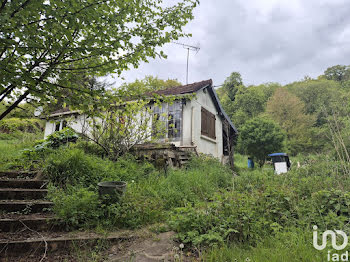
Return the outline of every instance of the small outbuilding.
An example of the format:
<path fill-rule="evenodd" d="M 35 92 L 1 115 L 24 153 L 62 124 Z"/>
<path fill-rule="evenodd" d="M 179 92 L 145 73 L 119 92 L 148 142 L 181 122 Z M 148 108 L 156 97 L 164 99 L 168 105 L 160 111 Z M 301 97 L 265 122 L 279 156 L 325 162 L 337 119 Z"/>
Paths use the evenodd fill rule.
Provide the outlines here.
<path fill-rule="evenodd" d="M 276 174 L 280 174 L 288 172 L 288 169 L 289 171 L 291 167 L 291 163 L 287 154 L 285 153 L 273 153 L 268 155 L 270 157 L 271 157 L 274 168 Z"/>

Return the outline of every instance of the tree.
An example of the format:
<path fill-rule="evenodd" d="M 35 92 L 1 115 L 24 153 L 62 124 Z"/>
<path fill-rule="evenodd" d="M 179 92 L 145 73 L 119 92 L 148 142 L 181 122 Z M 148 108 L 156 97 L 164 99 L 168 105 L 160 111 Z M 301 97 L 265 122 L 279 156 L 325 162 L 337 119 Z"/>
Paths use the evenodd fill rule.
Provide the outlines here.
<path fill-rule="evenodd" d="M 235 101 L 232 101 L 226 98 L 223 104 L 225 110 L 228 114 L 237 127 L 239 128 L 248 120 L 257 116 L 266 110 L 265 109 L 267 99 L 267 95 L 263 91 L 263 89 L 258 86 L 252 86 L 248 87 L 240 86 L 238 89 L 235 97 Z"/>
<path fill-rule="evenodd" d="M 157 77 L 150 76 L 146 76 L 144 79 L 138 80 L 138 79 L 135 81 L 131 83 L 124 83 L 120 88 L 127 90 L 128 90 L 128 92 L 146 93 L 152 91 L 169 88 L 170 87 L 181 86 L 182 84 L 175 79 L 162 80 Z"/>
<path fill-rule="evenodd" d="M 263 165 L 268 154 L 280 151 L 283 149 L 284 142 L 285 136 L 282 130 L 274 121 L 258 117 L 252 119 L 248 121 L 241 127 L 238 142 L 238 146 L 241 152 L 243 152 L 254 158 L 259 164 L 261 166 Z"/>
<path fill-rule="evenodd" d="M 312 115 L 305 114 L 305 107 L 303 102 L 299 98 L 294 95 L 290 93 L 284 88 L 278 88 L 275 93 L 270 99 L 267 104 L 266 110 L 269 116 L 279 124 L 283 128 L 287 135 L 288 139 L 289 146 L 293 154 L 301 152 L 307 152 L 313 145 L 312 136 L 313 126 L 315 122 L 315 117 Z"/>
<path fill-rule="evenodd" d="M 317 80 L 310 80 L 297 82 L 287 85 L 286 87 L 289 93 L 296 95 L 304 104 L 305 113 L 311 115 L 315 115 L 316 119 L 315 125 L 319 127 L 327 123 L 326 115 L 331 113 L 340 102 L 344 110 L 343 102 L 347 103 L 348 99 L 345 95 L 349 93 L 342 89 L 341 84 L 338 82 L 325 79 L 319 79 Z"/>
<path fill-rule="evenodd" d="M 350 80 L 350 68 L 349 66 L 339 65 L 335 65 L 337 66 L 333 66 L 326 69 L 324 73 L 326 77 L 326 79 L 341 82 L 348 80 Z"/>
<path fill-rule="evenodd" d="M 234 101 L 238 90 L 238 87 L 243 85 L 243 80 L 242 82 L 241 74 L 238 72 L 232 72 L 230 76 L 224 81 L 223 88 L 227 94 L 231 101 Z"/>
<path fill-rule="evenodd" d="M 247 87 L 249 88 L 244 87 L 240 88 L 236 95 L 236 99 L 234 103 L 234 109 L 236 110 L 240 109 L 241 110 L 246 114 L 247 118 L 250 118 L 255 117 L 259 114 L 265 111 L 266 98 L 262 90 L 253 86 L 254 87 Z"/>
<path fill-rule="evenodd" d="M 149 58 L 166 57 L 164 53 L 157 48 L 173 40 L 189 35 L 182 32 L 182 28 L 193 18 L 192 10 L 198 4 L 198 0 L 183 0 L 171 6 L 164 7 L 163 0 L 157 1 L 127 0 L 123 1 L 93 0 L 86 1 L 74 0 L 61 1 L 57 0 L 20 0 L 14 1 L 2 0 L 0 6 L 0 102 L 6 100 L 12 103 L 6 110 L 0 113 L 0 120 L 4 117 L 23 101 L 35 99 L 43 104 L 59 96 L 62 90 L 70 89 L 76 94 L 82 96 L 80 101 L 86 101 L 85 97 L 94 96 L 101 96 L 97 93 L 67 80 L 73 78 L 75 74 L 83 73 L 87 76 L 101 76 L 110 73 L 120 74 L 132 66 L 137 67 L 141 61 L 147 62 Z"/>
<path fill-rule="evenodd" d="M 154 96 L 151 101 L 145 96 L 141 95 L 145 93 L 143 89 L 134 89 L 133 85 L 124 85 L 124 88 L 119 88 L 113 89 L 106 95 L 107 99 L 100 99 L 98 103 L 94 103 L 93 106 L 84 108 L 81 112 L 82 130 L 81 134 L 87 139 L 98 145 L 111 160 L 116 160 L 121 156 L 130 151 L 136 145 L 146 142 L 157 141 L 158 137 L 163 137 L 168 130 L 169 126 L 164 125 L 164 120 L 169 114 L 159 114 L 159 118 L 155 117 L 152 106 L 156 106 L 160 107 L 165 103 L 172 104 L 177 97 L 173 96 L 166 97 L 160 96 Z M 192 95 L 185 95 L 181 99 L 190 99 Z M 132 90 L 127 90 L 129 86 Z M 123 96 L 123 100 L 119 99 Z"/>

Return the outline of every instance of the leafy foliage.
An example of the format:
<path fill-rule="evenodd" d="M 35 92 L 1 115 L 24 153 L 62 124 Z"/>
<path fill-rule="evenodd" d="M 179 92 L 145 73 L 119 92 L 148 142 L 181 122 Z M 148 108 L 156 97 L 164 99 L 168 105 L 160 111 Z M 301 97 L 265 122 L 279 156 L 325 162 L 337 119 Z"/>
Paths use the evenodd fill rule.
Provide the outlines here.
<path fill-rule="evenodd" d="M 120 74 L 132 66 L 137 67 L 142 62 L 147 62 L 149 58 L 166 57 L 158 48 L 171 41 L 189 35 L 182 32 L 182 28 L 193 18 L 192 10 L 198 5 L 198 0 L 185 0 L 169 5 L 164 5 L 162 1 L 87 1 L 71 0 L 63 2 L 58 0 L 47 1 L 43 0 L 35 1 L 4 1 L 0 8 L 0 30 L 2 37 L 0 48 L 0 66 L 1 70 L 0 85 L 0 101 L 6 100 L 13 102 L 9 108 L 1 112 L 0 120 L 18 106 L 20 102 L 28 98 L 42 104 L 55 100 L 65 94 L 65 90 L 69 89 L 72 97 L 80 97 L 80 103 L 84 102 L 88 105 L 89 98 L 103 95 L 106 90 L 92 90 L 88 87 L 76 81 L 71 81 L 76 76 L 81 79 L 80 74 L 87 76 L 103 76 L 110 73 Z"/>
<path fill-rule="evenodd" d="M 64 221 L 68 227 L 91 227 L 99 225 L 119 227 L 135 228 L 153 223 L 166 221 L 169 211 L 176 207 L 184 207 L 190 203 L 209 200 L 216 191 L 229 189 L 232 185 L 232 171 L 228 168 L 221 165 L 217 160 L 203 156 L 192 160 L 186 170 L 174 170 L 166 175 L 158 171 L 147 162 L 137 163 L 133 157 L 127 155 L 115 162 L 84 154 L 80 149 L 69 149 L 62 147 L 50 155 L 45 164 L 45 172 L 53 185 L 50 192 L 50 198 L 55 203 L 54 210 Z M 127 190 L 119 202 L 105 204 L 101 199 L 95 200 L 97 182 L 104 181 L 115 181 L 122 180 L 127 182 Z M 88 222 L 78 223 L 83 217 L 85 202 L 92 201 L 90 212 L 94 213 L 87 216 Z M 80 211 L 70 211 L 80 204 L 84 207 Z M 77 199 L 80 195 L 81 200 Z"/>
<path fill-rule="evenodd" d="M 275 120 L 283 129 L 287 135 L 289 147 L 292 154 L 295 154 L 303 150 L 304 152 L 309 150 L 313 145 L 312 137 L 313 133 L 312 134 L 313 129 L 312 128 L 315 122 L 315 116 L 305 114 L 305 107 L 303 102 L 299 98 L 294 95 L 290 94 L 286 89 L 278 88 L 268 102 L 266 109 L 271 118 Z"/>
<path fill-rule="evenodd" d="M 267 115 L 279 124 L 287 135 L 286 146 L 287 153 L 294 155 L 301 153 L 305 153 L 328 152 L 332 146 L 332 141 L 329 134 L 329 127 L 330 123 L 334 124 L 333 116 L 336 115 L 339 126 L 339 132 L 342 133 L 343 137 L 347 137 L 345 124 L 349 111 L 349 107 L 348 103 L 350 96 L 349 66 L 342 66 L 338 65 L 329 68 L 325 71 L 325 75 L 321 75 L 315 79 L 306 76 L 303 80 L 294 82 L 283 86 L 277 83 L 268 83 L 257 85 L 245 86 L 240 77 L 239 85 L 234 85 L 234 101 L 230 97 L 227 84 L 217 90 L 220 99 L 225 110 L 237 128 L 239 132 L 248 120 L 255 117 L 264 117 Z M 238 76 L 238 72 L 232 74 Z"/>
<path fill-rule="evenodd" d="M 53 148 L 57 148 L 61 146 L 70 142 L 76 142 L 79 137 L 73 129 L 67 127 L 59 131 L 57 131 L 51 134 L 46 138 L 47 146 L 49 146 Z"/>
<path fill-rule="evenodd" d="M 227 93 L 228 96 L 231 101 L 234 101 L 239 87 L 243 85 L 243 82 L 241 76 L 239 72 L 232 72 L 230 76 L 227 78 L 226 79 L 223 86 L 223 90 Z"/>
<path fill-rule="evenodd" d="M 285 136 L 280 127 L 271 120 L 260 118 L 254 118 L 254 119 L 247 121 L 241 129 L 239 139 L 239 147 L 243 150 L 249 155 L 259 162 L 260 166 L 263 165 L 268 154 L 279 151 L 283 148 Z"/>
<path fill-rule="evenodd" d="M 348 190 L 350 183 L 349 176 L 339 173 L 340 167 L 339 162 L 320 157 L 306 158 L 302 163 L 303 167 L 297 170 L 293 170 L 284 175 L 275 176 L 272 171 L 260 169 L 253 171 L 241 171 L 234 181 L 235 189 L 231 191 L 215 194 L 209 203 L 198 202 L 173 210 L 169 223 L 171 228 L 177 232 L 180 241 L 199 247 L 232 243 L 240 243 L 246 246 L 253 246 L 270 237 L 280 236 L 282 232 L 287 232 L 292 228 L 294 233 L 299 230 L 311 230 L 313 225 L 318 225 L 320 229 L 339 228 L 349 233 L 347 225 L 349 221 L 350 204 Z"/>
<path fill-rule="evenodd" d="M 77 187 L 70 187 L 63 192 L 63 189 L 58 189 L 51 186 L 49 194 L 49 198 L 55 203 L 53 210 L 57 216 L 59 218 L 65 221 L 66 225 L 71 228 L 83 227 L 88 228 L 92 226 L 96 226 L 98 224 L 96 222 L 101 215 L 99 212 L 99 207 L 101 204 L 98 197 L 98 194 L 85 188 Z"/>
<path fill-rule="evenodd" d="M 133 82 L 129 83 L 125 83 L 119 88 L 123 89 L 129 93 L 141 94 L 145 94 L 148 92 L 155 91 L 168 88 L 182 85 L 181 83 L 174 79 L 163 80 L 156 77 L 151 76 L 147 76 L 143 79 L 139 80 L 138 79 Z"/>
<path fill-rule="evenodd" d="M 324 73 L 326 78 L 329 80 L 334 80 L 340 82 L 347 81 L 345 80 L 350 80 L 350 67 L 348 66 L 341 65 L 337 65 L 327 68 L 327 69 Z"/>
<path fill-rule="evenodd" d="M 109 180 L 115 181 L 119 179 L 118 171 L 114 166 L 112 162 L 106 160 L 104 161 L 97 157 L 86 155 L 82 150 L 61 148 L 56 151 L 47 158 L 44 166 L 44 170 L 50 180 L 55 186 L 64 187 L 67 185 L 87 187 L 91 187 L 96 188 L 98 182 Z"/>
<path fill-rule="evenodd" d="M 75 143 L 78 139 L 79 137 L 75 132 L 74 130 L 68 127 L 67 127 L 59 131 L 54 132 L 50 135 L 44 140 L 37 141 L 33 147 L 24 149 L 22 152 L 24 157 L 25 157 L 30 160 L 30 159 L 33 160 L 33 158 L 44 158 L 45 154 L 54 149 L 58 148 L 63 145 L 65 145 L 71 142 Z M 37 160 L 39 159 L 34 159 Z"/>
<path fill-rule="evenodd" d="M 7 118 L 9 119 L 5 119 L 0 122 L 0 132 L 3 133 L 23 132 L 30 133 L 35 133 L 42 132 L 43 130 L 43 121 L 42 121 L 38 119 L 22 118 Z"/>
<path fill-rule="evenodd" d="M 245 244 L 230 244 L 228 243 L 222 246 L 208 249 L 202 257 L 203 261 L 214 262 L 230 262 L 243 261 L 266 262 L 278 262 L 282 261 L 297 262 L 324 261 L 327 256 L 327 250 L 320 251 L 313 248 L 310 238 L 312 234 L 311 230 L 293 228 L 289 228 L 282 232 L 279 232 L 275 235 L 267 237 L 255 246 L 248 246 Z"/>

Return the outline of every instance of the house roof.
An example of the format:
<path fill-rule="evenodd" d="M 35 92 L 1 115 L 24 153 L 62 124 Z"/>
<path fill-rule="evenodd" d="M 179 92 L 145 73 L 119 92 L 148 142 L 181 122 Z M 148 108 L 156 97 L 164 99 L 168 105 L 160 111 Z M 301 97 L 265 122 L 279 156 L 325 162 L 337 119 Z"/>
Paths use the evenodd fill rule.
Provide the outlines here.
<path fill-rule="evenodd" d="M 238 132 L 236 128 L 230 119 L 225 112 L 213 87 L 213 83 L 212 79 L 208 79 L 210 80 L 206 80 L 185 85 L 182 86 L 170 87 L 166 89 L 154 91 L 146 95 L 159 95 L 164 96 L 179 95 L 195 93 L 202 89 L 207 88 L 208 92 L 212 99 L 217 111 L 222 118 L 226 119 L 229 124 L 235 133 L 237 134 Z M 73 113 L 75 113 L 78 111 L 70 111 L 69 108 L 65 108 L 52 112 L 51 117 Z"/>
<path fill-rule="evenodd" d="M 271 157 L 278 156 L 287 156 L 287 154 L 285 153 L 271 153 L 273 154 L 269 154 L 267 155 Z"/>
<path fill-rule="evenodd" d="M 190 84 L 184 85 L 182 86 L 170 87 L 166 89 L 156 91 L 149 93 L 151 94 L 164 95 L 162 96 L 175 95 L 188 94 L 196 92 L 203 88 L 208 86 L 212 86 L 212 81 L 211 79 L 203 81 Z"/>
<path fill-rule="evenodd" d="M 53 112 L 48 116 L 51 117 L 55 117 L 64 115 L 68 115 L 78 113 L 78 111 L 74 110 L 76 111 L 72 111 L 68 108 L 70 107 L 66 107 L 61 109 L 60 109 Z"/>

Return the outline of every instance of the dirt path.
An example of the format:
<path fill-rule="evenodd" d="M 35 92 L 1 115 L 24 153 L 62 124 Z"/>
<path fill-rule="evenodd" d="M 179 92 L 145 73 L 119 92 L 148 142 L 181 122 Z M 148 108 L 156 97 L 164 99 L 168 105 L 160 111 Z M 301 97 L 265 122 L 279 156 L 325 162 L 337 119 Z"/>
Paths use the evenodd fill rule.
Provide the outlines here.
<path fill-rule="evenodd" d="M 111 248 L 108 257 L 109 257 L 108 261 L 111 262 L 145 262 L 168 261 L 174 261 L 181 256 L 179 245 L 172 240 L 175 234 L 174 232 L 167 232 L 165 233 L 161 233 L 150 238 L 145 239 L 141 240 L 139 239 L 133 243 L 129 243 L 128 246 L 116 245 Z M 189 260 L 183 259 L 180 261 L 191 261 Z"/>

